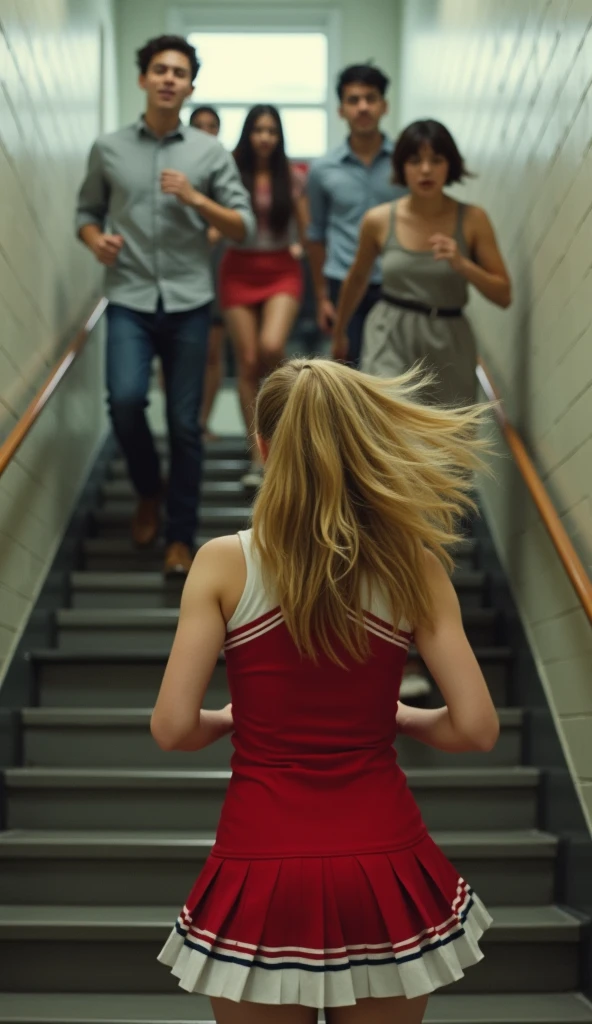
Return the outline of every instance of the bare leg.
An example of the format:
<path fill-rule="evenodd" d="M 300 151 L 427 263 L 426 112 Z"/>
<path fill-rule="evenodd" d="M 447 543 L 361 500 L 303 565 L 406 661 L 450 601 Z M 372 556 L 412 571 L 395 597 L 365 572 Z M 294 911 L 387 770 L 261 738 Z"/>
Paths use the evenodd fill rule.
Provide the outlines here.
<path fill-rule="evenodd" d="M 206 370 L 203 401 L 200 421 L 203 428 L 207 430 L 208 423 L 216 396 L 222 382 L 224 373 L 223 356 L 225 331 L 222 324 L 214 324 L 210 329 L 208 341 L 208 360 Z"/>
<path fill-rule="evenodd" d="M 257 310 L 250 307 L 236 306 L 227 310 L 225 314 L 226 325 L 233 344 L 237 363 L 238 381 L 238 393 L 253 458 L 256 462 L 256 447 L 253 432 L 254 410 L 261 372 L 260 360 L 258 350 L 259 316 Z"/>
<path fill-rule="evenodd" d="M 318 1018 L 318 1013 L 316 1009 L 293 1004 L 271 1005 L 246 1002 L 237 1003 L 221 998 L 211 998 L 210 1000 L 217 1024 L 317 1024 Z"/>
<path fill-rule="evenodd" d="M 300 303 L 293 296 L 286 294 L 276 294 L 263 305 L 259 347 L 260 356 L 266 372 L 270 372 L 277 367 L 285 355 L 286 344 L 300 307 Z"/>
<path fill-rule="evenodd" d="M 421 1024 L 427 1006 L 428 996 L 408 1000 L 404 997 L 380 998 L 367 998 L 359 1000 L 352 1006 L 325 1009 L 326 1024 Z"/>

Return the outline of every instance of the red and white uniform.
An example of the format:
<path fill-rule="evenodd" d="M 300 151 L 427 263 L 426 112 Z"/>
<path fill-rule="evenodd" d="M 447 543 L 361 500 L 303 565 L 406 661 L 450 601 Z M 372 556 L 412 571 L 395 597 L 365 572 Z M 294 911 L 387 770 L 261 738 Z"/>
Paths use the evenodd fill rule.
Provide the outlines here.
<path fill-rule="evenodd" d="M 372 656 L 362 665 L 342 650 L 343 669 L 321 654 L 316 664 L 299 655 L 273 596 L 265 593 L 258 563 L 251 549 L 251 530 L 239 533 L 247 565 L 247 582 L 235 613 L 228 624 L 225 650 L 234 721 L 232 774 L 213 849 L 159 958 L 170 967 L 184 989 L 213 996 L 264 1003 L 296 1003 L 319 1008 L 354 1004 L 359 998 L 422 995 L 462 977 L 464 969 L 483 958 L 477 942 L 491 921 L 486 909 L 428 835 L 394 748 L 398 694 L 411 637 L 409 623 L 392 624 L 388 605 L 374 587 L 363 602 Z"/>

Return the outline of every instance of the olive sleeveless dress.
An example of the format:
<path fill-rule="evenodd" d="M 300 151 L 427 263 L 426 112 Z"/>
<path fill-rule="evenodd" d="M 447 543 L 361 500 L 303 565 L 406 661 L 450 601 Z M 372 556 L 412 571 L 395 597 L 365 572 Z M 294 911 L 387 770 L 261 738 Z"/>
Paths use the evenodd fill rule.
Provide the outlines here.
<path fill-rule="evenodd" d="M 380 299 L 369 314 L 365 322 L 361 364 L 361 370 L 375 376 L 394 377 L 404 373 L 420 360 L 424 360 L 426 368 L 436 373 L 437 382 L 424 393 L 424 401 L 446 404 L 467 404 L 476 400 L 476 381 L 475 372 L 477 353 L 476 340 L 471 326 L 465 316 L 441 317 L 402 308 Z M 397 201 L 391 204 L 390 227 L 382 258 L 383 292 L 387 297 L 420 303 L 431 308 L 463 309 L 468 301 L 468 282 L 444 260 L 436 261 L 431 251 L 417 251 L 404 248 L 397 238 Z M 454 237 L 462 255 L 470 256 L 462 228 L 466 205 L 458 202 L 458 216 Z"/>

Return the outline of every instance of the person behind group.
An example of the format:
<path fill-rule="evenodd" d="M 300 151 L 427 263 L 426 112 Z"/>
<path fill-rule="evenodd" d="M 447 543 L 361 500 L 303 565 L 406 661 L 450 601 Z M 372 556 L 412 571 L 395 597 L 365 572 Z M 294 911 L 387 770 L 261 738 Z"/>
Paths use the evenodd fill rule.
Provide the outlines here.
<path fill-rule="evenodd" d="M 213 440 L 213 435 L 208 426 L 215 400 L 224 376 L 224 323 L 218 297 L 218 282 L 219 266 L 223 251 L 223 244 L 219 231 L 215 228 L 209 228 L 208 235 L 211 247 L 213 281 L 214 281 L 215 296 L 210 313 L 210 328 L 208 340 L 208 353 L 204 387 L 204 391 L 200 421 L 207 440 Z M 190 117 L 189 125 L 217 138 L 221 127 L 220 116 L 214 107 L 203 105 L 195 108 Z"/>
<path fill-rule="evenodd" d="M 475 430 L 487 410 L 483 406 L 452 410 L 419 405 L 421 379 L 417 371 L 397 380 L 374 378 L 331 360 L 296 359 L 282 365 L 264 381 L 256 403 L 256 439 L 267 469 L 254 506 L 252 529 L 209 542 L 198 552 L 183 594 L 178 628 L 151 721 L 152 734 L 162 749 L 196 751 L 232 732 L 233 769 L 212 851 L 159 958 L 171 967 L 182 988 L 209 995 L 219 1024 L 268 1020 L 288 1024 L 314 1024 L 319 1009 L 330 1008 L 330 1024 L 420 1024 L 430 992 L 462 977 L 463 970 L 481 959 L 478 941 L 491 920 L 482 903 L 431 839 L 397 760 L 394 741 L 402 733 L 445 752 L 490 751 L 500 728 L 486 682 L 465 634 L 459 604 L 448 574 L 460 516 L 470 506 L 471 475 L 487 446 Z M 399 701 L 403 667 L 412 638 L 435 677 L 445 704 L 429 710 L 410 707 Z M 221 710 L 202 710 L 208 683 L 224 644 L 231 703 Z"/>
<path fill-rule="evenodd" d="M 298 312 L 303 292 L 303 276 L 301 264 L 290 249 L 293 243 L 304 236 L 306 221 L 306 203 L 303 196 L 304 182 L 302 174 L 292 167 L 286 155 L 282 123 L 277 109 L 269 104 L 257 104 L 247 114 L 234 155 L 243 182 L 250 194 L 257 221 L 257 234 L 254 242 L 239 249 L 229 246 L 222 259 L 219 278 L 220 301 L 229 335 L 233 343 L 237 364 L 239 400 L 251 446 L 252 461 L 248 471 L 243 477 L 243 486 L 255 489 L 261 481 L 262 465 L 252 434 L 253 415 L 258 386 L 263 375 L 275 368 L 284 356 L 287 339 Z"/>
<path fill-rule="evenodd" d="M 254 220 L 248 196 L 231 157 L 215 138 L 182 126 L 178 112 L 191 94 L 199 66 L 194 48 L 182 37 L 165 35 L 151 40 L 137 52 L 140 85 L 146 94 L 146 110 L 136 123 L 98 138 L 91 150 L 86 177 L 79 192 L 77 219 L 77 234 L 106 268 L 107 320 L 107 385 L 111 420 L 139 499 L 132 523 L 132 537 L 137 545 L 150 545 L 158 535 L 163 488 L 157 453 L 145 414 L 153 357 L 160 357 L 165 380 L 170 461 L 167 497 L 165 572 L 185 574 L 190 568 L 196 527 L 202 456 L 201 431 L 198 424 L 203 391 L 212 286 L 207 230 L 208 224 L 239 244 L 254 231 Z"/>
<path fill-rule="evenodd" d="M 447 194 L 446 187 L 462 182 L 468 171 L 451 133 L 441 123 L 431 119 L 412 122 L 399 136 L 393 155 L 394 180 L 410 189 L 406 197 L 376 206 L 366 214 L 362 222 L 357 253 L 341 290 L 333 339 L 333 355 L 346 360 L 348 349 L 347 327 L 364 294 L 377 257 L 382 256 L 383 281 L 381 298 L 366 319 L 361 364 L 365 372 L 385 377 L 396 376 L 422 360 L 425 368 L 434 372 L 433 384 L 425 395 L 426 400 L 444 403 L 469 403 L 475 401 L 477 347 L 473 331 L 463 312 L 469 298 L 470 283 L 491 302 L 505 309 L 511 302 L 511 283 L 488 216 L 480 206 L 466 204 Z"/>
<path fill-rule="evenodd" d="M 341 287 L 355 256 L 360 222 L 366 211 L 377 204 L 393 200 L 404 194 L 404 188 L 392 182 L 391 163 L 393 142 L 381 129 L 381 121 L 389 109 L 385 98 L 390 79 L 373 64 L 356 64 L 343 69 L 338 78 L 339 113 L 349 126 L 349 136 L 342 144 L 312 164 L 307 184 L 310 220 L 307 232 L 307 249 L 316 298 L 318 325 L 323 332 L 331 333 L 335 318 L 335 310 Z M 359 362 L 364 319 L 379 297 L 381 276 L 380 263 L 376 261 L 369 276 L 369 283 L 348 326 L 348 362 L 356 367 Z"/>

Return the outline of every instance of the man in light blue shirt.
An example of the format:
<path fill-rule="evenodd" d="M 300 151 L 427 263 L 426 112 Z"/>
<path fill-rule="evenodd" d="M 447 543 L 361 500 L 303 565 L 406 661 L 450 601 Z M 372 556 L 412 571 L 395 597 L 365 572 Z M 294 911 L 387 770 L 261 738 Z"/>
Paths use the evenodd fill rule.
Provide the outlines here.
<path fill-rule="evenodd" d="M 340 116 L 349 124 L 350 136 L 338 147 L 312 164 L 307 185 L 310 214 L 307 248 L 316 297 L 318 326 L 325 332 L 330 332 L 335 318 L 335 309 L 341 286 L 353 262 L 357 248 L 359 225 L 364 214 L 372 207 L 399 198 L 407 190 L 392 183 L 392 141 L 380 131 L 380 121 L 388 109 L 385 95 L 390 80 L 374 65 L 351 65 L 340 74 L 337 85 Z M 381 277 L 380 266 L 377 260 L 369 287 L 348 328 L 349 348 L 348 361 L 356 367 L 359 362 L 364 318 L 379 297 Z"/>
<path fill-rule="evenodd" d="M 199 419 L 205 373 L 211 301 L 214 295 L 208 234 L 210 225 L 235 242 L 241 242 L 255 233 L 255 221 L 248 196 L 233 159 L 213 136 L 182 125 L 179 116 L 183 102 L 191 96 L 199 65 L 194 48 L 182 37 L 163 36 L 151 40 L 138 52 L 139 82 L 147 96 L 147 108 L 137 123 L 100 137 L 91 149 L 87 173 L 78 198 L 77 231 L 81 240 L 107 269 L 107 384 L 112 425 L 127 461 L 129 474 L 139 498 L 132 524 L 132 538 L 139 547 L 151 544 L 158 533 L 163 487 L 157 452 L 145 416 L 153 357 L 160 357 L 165 383 L 170 453 L 170 468 L 167 491 L 165 574 L 186 575 L 192 563 L 202 462 L 202 440 Z"/>

